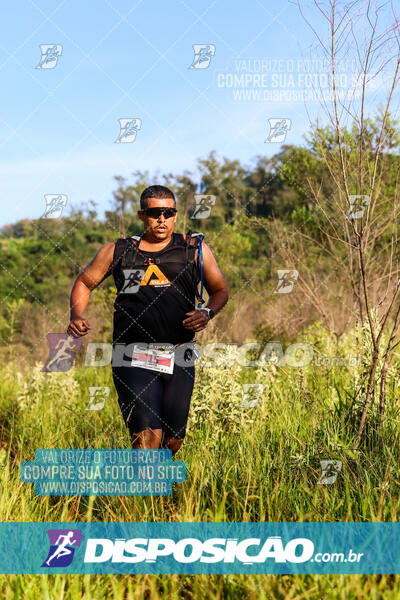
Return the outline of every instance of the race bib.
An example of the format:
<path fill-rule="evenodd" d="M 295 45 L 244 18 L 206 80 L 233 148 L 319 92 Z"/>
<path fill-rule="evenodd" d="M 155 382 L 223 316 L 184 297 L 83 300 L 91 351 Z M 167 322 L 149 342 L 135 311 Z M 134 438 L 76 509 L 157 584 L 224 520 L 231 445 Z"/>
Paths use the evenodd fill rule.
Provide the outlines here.
<path fill-rule="evenodd" d="M 168 349 L 160 349 L 146 346 L 142 344 L 134 345 L 131 364 L 134 367 L 146 368 L 154 371 L 173 374 L 174 366 L 174 348 Z"/>

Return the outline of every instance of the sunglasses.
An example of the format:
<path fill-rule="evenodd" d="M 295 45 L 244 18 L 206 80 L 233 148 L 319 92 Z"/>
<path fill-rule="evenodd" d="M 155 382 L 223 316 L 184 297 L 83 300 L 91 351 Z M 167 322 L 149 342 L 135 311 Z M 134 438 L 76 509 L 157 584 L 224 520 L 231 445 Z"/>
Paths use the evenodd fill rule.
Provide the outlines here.
<path fill-rule="evenodd" d="M 156 207 L 152 208 L 148 208 L 143 211 L 149 217 L 154 218 L 158 218 L 163 214 L 166 219 L 168 219 L 172 217 L 177 213 L 177 209 L 176 208 L 166 207 Z"/>

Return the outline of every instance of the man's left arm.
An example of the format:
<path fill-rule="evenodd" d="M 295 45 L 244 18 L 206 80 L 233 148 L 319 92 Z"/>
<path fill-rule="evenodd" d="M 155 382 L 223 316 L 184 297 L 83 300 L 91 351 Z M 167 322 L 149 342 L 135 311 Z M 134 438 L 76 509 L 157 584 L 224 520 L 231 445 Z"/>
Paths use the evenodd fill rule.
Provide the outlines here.
<path fill-rule="evenodd" d="M 207 307 L 215 313 L 219 312 L 227 302 L 229 294 L 226 282 L 210 249 L 207 244 L 203 242 L 202 245 L 203 263 L 204 285 L 209 295 L 209 300 Z M 185 328 L 195 331 L 200 331 L 204 329 L 210 319 L 207 311 L 203 309 L 197 309 L 186 313 L 187 317 L 182 323 Z"/>

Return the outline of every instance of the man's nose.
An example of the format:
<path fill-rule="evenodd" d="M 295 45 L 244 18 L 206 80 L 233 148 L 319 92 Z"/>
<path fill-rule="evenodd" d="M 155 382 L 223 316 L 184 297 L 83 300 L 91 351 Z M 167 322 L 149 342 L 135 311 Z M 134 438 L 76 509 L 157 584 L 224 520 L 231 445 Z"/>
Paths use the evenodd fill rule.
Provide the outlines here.
<path fill-rule="evenodd" d="M 162 221 L 161 222 L 165 221 L 165 218 L 164 213 L 161 213 L 159 217 L 158 216 L 158 221 Z"/>

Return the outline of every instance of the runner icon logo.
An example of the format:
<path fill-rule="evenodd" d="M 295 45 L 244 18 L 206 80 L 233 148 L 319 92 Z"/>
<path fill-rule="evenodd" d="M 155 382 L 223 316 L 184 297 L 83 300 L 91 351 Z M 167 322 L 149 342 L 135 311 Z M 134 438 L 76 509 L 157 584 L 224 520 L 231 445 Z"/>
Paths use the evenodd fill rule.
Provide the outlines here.
<path fill-rule="evenodd" d="M 47 556 L 44 562 L 41 566 L 46 568 L 53 567 L 65 567 L 71 565 L 74 555 L 75 549 L 81 545 L 82 537 L 82 531 L 75 529 L 52 529 L 47 531 L 50 543 L 50 548 Z"/>

